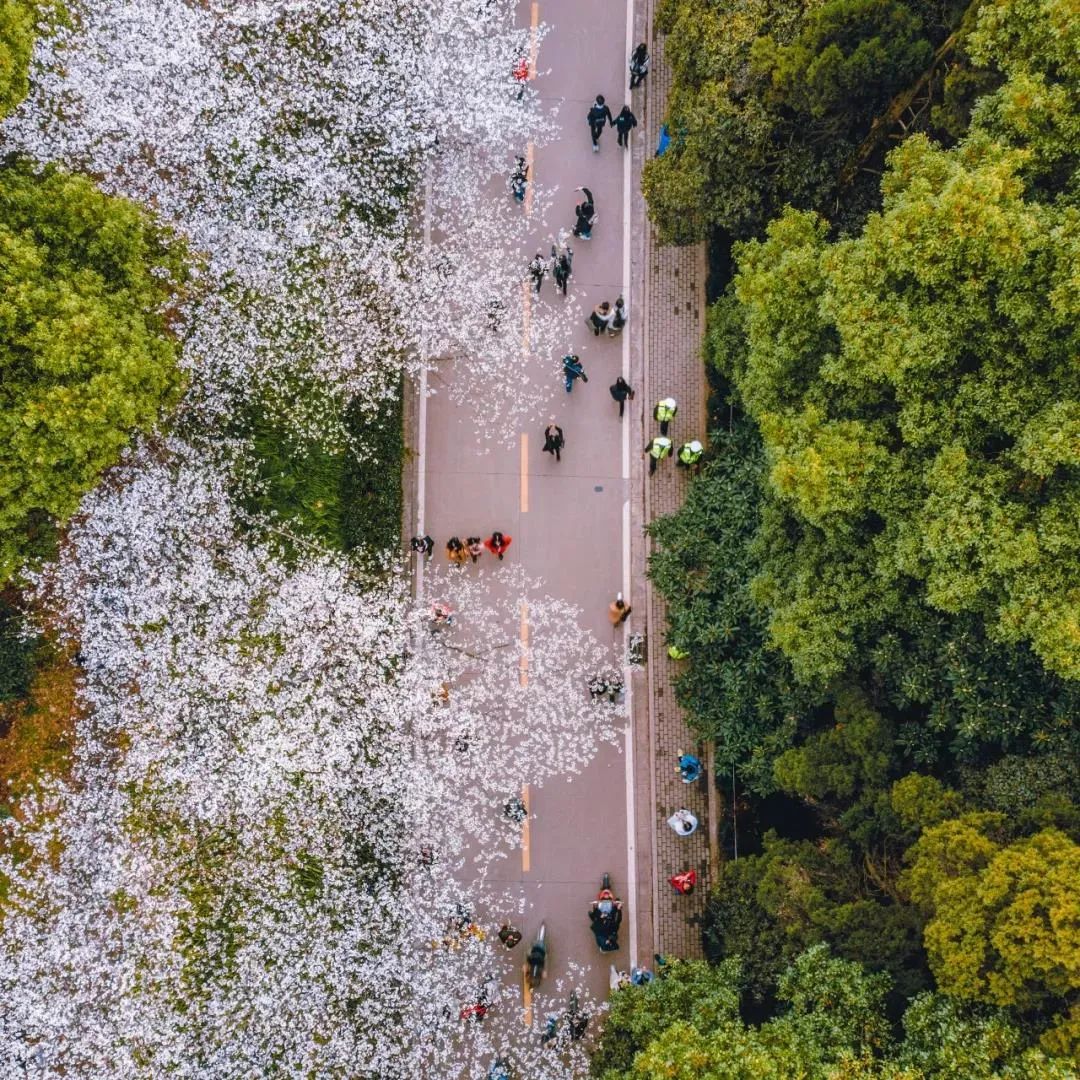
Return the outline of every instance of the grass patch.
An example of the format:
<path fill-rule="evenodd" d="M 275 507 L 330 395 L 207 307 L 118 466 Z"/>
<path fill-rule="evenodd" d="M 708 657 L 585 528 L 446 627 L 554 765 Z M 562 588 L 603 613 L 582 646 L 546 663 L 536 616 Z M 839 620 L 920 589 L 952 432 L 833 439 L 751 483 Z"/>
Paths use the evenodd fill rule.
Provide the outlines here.
<path fill-rule="evenodd" d="M 312 442 L 299 445 L 285 424 L 268 412 L 255 412 L 246 426 L 253 443 L 255 457 L 254 466 L 260 490 L 245 501 L 248 511 L 275 516 L 293 532 L 330 548 L 372 557 L 399 547 L 402 506 L 401 474 L 404 452 L 400 390 L 372 417 L 353 404 L 347 408 L 343 422 L 351 445 L 338 446 Z M 285 536 L 279 539 L 287 555 L 295 555 L 295 546 Z"/>

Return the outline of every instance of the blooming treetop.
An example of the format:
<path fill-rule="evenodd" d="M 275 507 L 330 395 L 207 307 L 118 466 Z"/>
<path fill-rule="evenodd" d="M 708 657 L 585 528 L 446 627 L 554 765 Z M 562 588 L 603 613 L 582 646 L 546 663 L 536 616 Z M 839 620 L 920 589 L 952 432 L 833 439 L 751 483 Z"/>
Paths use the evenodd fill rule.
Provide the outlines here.
<path fill-rule="evenodd" d="M 458 904 L 478 910 L 488 899 L 483 865 L 507 839 L 500 803 L 520 785 L 586 764 L 599 739 L 613 736 L 617 711 L 590 700 L 584 685 L 608 653 L 577 627 L 576 610 L 534 595 L 533 586 L 514 571 L 499 571 L 491 584 L 458 576 L 437 583 L 457 617 L 452 633 L 430 630 L 429 610 L 410 608 L 393 584 L 363 582 L 348 562 L 320 554 L 286 567 L 254 537 L 242 538 L 221 477 L 177 443 L 142 450 L 88 500 L 61 559 L 41 585 L 81 644 L 86 708 L 70 783 L 52 789 L 8 826 L 11 840 L 32 857 L 2 861 L 12 889 L 0 946 L 0 1060 L 23 1062 L 32 1074 L 235 1076 L 278 1068 L 287 1075 L 451 1076 L 494 1040 L 524 1061 L 536 1048 L 507 1046 L 507 1031 L 463 1035 L 459 1011 L 506 961 L 486 942 L 436 949 Z M 517 636 L 523 605 L 532 631 L 526 647 Z M 462 876 L 465 836 L 475 859 Z"/>
<path fill-rule="evenodd" d="M 1 129 L 8 147 L 89 171 L 108 189 L 152 206 L 204 255 L 204 281 L 184 310 L 186 362 L 195 379 L 188 406 L 198 406 L 200 419 L 228 415 L 240 397 L 275 392 L 290 403 L 292 420 L 314 432 L 325 426 L 326 416 L 299 416 L 293 388 L 302 377 L 328 388 L 333 411 L 355 396 L 375 409 L 400 376 L 447 352 L 470 350 L 477 375 L 472 387 L 521 369 L 528 356 L 550 356 L 560 347 L 553 313 L 507 320 L 505 334 L 478 334 L 479 316 L 494 295 L 513 303 L 523 271 L 506 236 L 520 226 L 520 209 L 490 199 L 489 184 L 530 141 L 541 142 L 554 132 L 530 91 L 518 102 L 511 69 L 527 33 L 513 28 L 510 0 L 444 0 L 432 5 L 390 0 L 284 2 L 129 0 L 74 5 L 73 28 L 41 42 L 30 97 Z M 417 197 L 425 188 L 432 230 L 419 228 Z M 423 341 L 423 328 L 439 322 L 431 342 Z"/>

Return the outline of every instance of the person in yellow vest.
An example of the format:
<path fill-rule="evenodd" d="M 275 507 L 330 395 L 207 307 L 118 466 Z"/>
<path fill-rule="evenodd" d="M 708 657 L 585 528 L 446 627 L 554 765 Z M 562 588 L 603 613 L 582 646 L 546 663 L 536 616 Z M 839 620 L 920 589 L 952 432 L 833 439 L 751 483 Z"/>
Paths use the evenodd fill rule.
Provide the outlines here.
<path fill-rule="evenodd" d="M 644 453 L 648 455 L 650 459 L 649 474 L 655 473 L 658 462 L 672 453 L 672 440 L 664 435 L 654 437 L 644 449 Z"/>
<path fill-rule="evenodd" d="M 674 419 L 677 412 L 677 403 L 675 399 L 671 397 L 666 397 L 658 402 L 654 410 L 654 419 L 659 422 L 661 435 L 667 436 L 670 422 Z"/>
<path fill-rule="evenodd" d="M 689 468 L 697 465 L 703 455 L 703 446 L 701 442 L 695 439 L 685 443 L 679 448 L 676 458 L 676 464 L 682 467 Z"/>

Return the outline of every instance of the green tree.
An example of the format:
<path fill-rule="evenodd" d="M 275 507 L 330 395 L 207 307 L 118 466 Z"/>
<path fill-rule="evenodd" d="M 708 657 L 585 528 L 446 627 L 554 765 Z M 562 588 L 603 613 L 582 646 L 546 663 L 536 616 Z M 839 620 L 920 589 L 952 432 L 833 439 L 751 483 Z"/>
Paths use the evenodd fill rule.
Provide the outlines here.
<path fill-rule="evenodd" d="M 768 641 L 767 612 L 752 600 L 748 587 L 757 565 L 751 542 L 759 525 L 760 492 L 765 464 L 760 441 L 752 425 L 739 420 L 731 431 L 713 432 L 708 460 L 680 512 L 652 523 L 649 529 L 656 546 L 649 564 L 650 576 L 669 604 L 669 638 L 690 653 L 690 660 L 675 689 L 696 731 L 716 740 L 718 761 L 738 763 L 744 782 L 763 792 L 773 788 L 772 755 L 783 746 L 813 703 L 813 697 L 796 683 L 789 663 Z"/>
<path fill-rule="evenodd" d="M 682 243 L 698 240 L 718 226 L 738 237 L 753 235 L 784 205 L 822 209 L 834 189 L 838 170 L 889 98 L 925 67 L 935 45 L 948 30 L 936 21 L 954 22 L 958 15 L 948 3 L 925 25 L 921 5 L 893 0 L 832 0 L 816 5 L 780 0 L 666 0 L 659 12 L 659 26 L 666 32 L 665 59 L 674 72 L 666 119 L 673 141 L 665 154 L 646 163 L 642 181 L 651 217 L 667 240 Z"/>
<path fill-rule="evenodd" d="M 75 510 L 80 498 L 138 430 L 150 430 L 181 387 L 175 345 L 168 331 L 167 310 L 183 277 L 181 248 L 143 211 L 128 201 L 103 194 L 88 180 L 49 167 L 40 173 L 24 163 L 0 169 L 0 449 L 0 582 L 8 578 L 32 549 Z"/>
<path fill-rule="evenodd" d="M 982 813 L 946 822 L 927 830 L 907 855 L 911 865 L 904 877 L 904 886 L 930 917 L 924 933 L 930 964 L 941 989 L 957 998 L 1028 1009 L 1067 1000 L 1080 990 L 1080 846 L 1057 830 L 1048 829 L 1012 843 L 1000 842 L 1001 815 Z"/>
<path fill-rule="evenodd" d="M 25 96 L 28 90 L 28 69 L 36 35 L 36 24 L 47 8 L 54 8 L 58 5 L 45 0 L 1 0 L 0 5 L 0 117 L 7 115 Z"/>

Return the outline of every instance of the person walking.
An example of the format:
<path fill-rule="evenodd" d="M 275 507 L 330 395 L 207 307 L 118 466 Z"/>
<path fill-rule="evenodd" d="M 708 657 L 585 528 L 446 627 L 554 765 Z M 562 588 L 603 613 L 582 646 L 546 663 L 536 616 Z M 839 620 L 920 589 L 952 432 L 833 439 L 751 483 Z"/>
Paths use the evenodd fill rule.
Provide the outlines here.
<path fill-rule="evenodd" d="M 534 258 L 530 263 L 528 269 L 529 275 L 532 279 L 535 293 L 540 293 L 542 283 L 548 272 L 548 266 L 541 253 L 537 252 Z"/>
<path fill-rule="evenodd" d="M 631 613 L 632 608 L 625 603 L 620 592 L 616 596 L 609 606 L 608 612 L 609 620 L 614 628 L 623 624 Z"/>
<path fill-rule="evenodd" d="M 592 140 L 592 147 L 594 152 L 599 152 L 599 139 L 604 129 L 605 121 L 609 125 L 614 123 L 612 115 L 603 95 L 597 95 L 594 104 L 590 107 L 587 118 Z"/>
<path fill-rule="evenodd" d="M 467 537 L 466 543 L 467 549 L 473 563 L 476 564 L 483 551 L 483 544 L 481 538 L 477 536 Z"/>
<path fill-rule="evenodd" d="M 562 428 L 551 422 L 545 429 L 545 442 L 543 448 L 543 452 L 548 453 L 552 453 L 557 461 L 561 461 L 561 450 L 565 444 Z"/>
<path fill-rule="evenodd" d="M 627 313 L 624 298 L 620 295 L 617 299 L 612 313 L 608 328 L 608 337 L 615 337 L 620 333 L 626 324 L 627 320 Z"/>
<path fill-rule="evenodd" d="M 573 388 L 574 382 L 577 378 L 581 378 L 583 382 L 588 383 L 588 377 L 584 370 L 579 358 L 576 354 L 569 354 L 563 357 L 563 367 L 565 379 L 565 388 L 567 393 L 571 393 Z"/>
<path fill-rule="evenodd" d="M 618 133 L 617 139 L 618 145 L 628 149 L 630 132 L 637 126 L 637 122 L 636 118 L 632 112 L 629 105 L 624 105 L 620 113 L 613 123 Z"/>
<path fill-rule="evenodd" d="M 514 80 L 518 82 L 519 88 L 516 96 L 516 100 L 521 101 L 529 78 L 529 63 L 524 50 L 519 48 L 512 69 L 512 73 Z"/>
<path fill-rule="evenodd" d="M 446 545 L 447 556 L 450 562 L 456 565 L 462 565 L 468 561 L 468 552 L 466 548 L 462 543 L 459 537 L 453 536 L 448 541 Z"/>
<path fill-rule="evenodd" d="M 649 476 L 654 474 L 659 461 L 671 454 L 672 450 L 672 441 L 668 437 L 660 435 L 653 438 L 645 448 L 644 453 L 650 456 Z"/>
<path fill-rule="evenodd" d="M 620 420 L 624 416 L 625 404 L 628 399 L 632 401 L 635 395 L 633 390 L 624 378 L 620 375 L 609 389 L 611 396 L 619 404 L 619 416 Z"/>
<path fill-rule="evenodd" d="M 552 244 L 552 270 L 555 286 L 565 297 L 567 293 L 567 285 L 572 273 L 572 267 L 573 251 L 568 244 L 564 244 L 561 249 Z"/>
<path fill-rule="evenodd" d="M 509 185 L 511 193 L 516 201 L 523 202 L 525 198 L 529 169 L 525 158 L 518 155 L 515 159 L 515 166 L 510 176 Z"/>
<path fill-rule="evenodd" d="M 414 536 L 411 540 L 410 545 L 412 550 L 418 554 L 422 553 L 425 558 L 431 558 L 434 545 L 433 539 L 428 535 L 423 536 Z"/>
<path fill-rule="evenodd" d="M 646 43 L 642 42 L 636 46 L 631 56 L 629 64 L 630 76 L 629 90 L 633 90 L 644 81 L 651 63 L 651 58 L 648 52 Z"/>
<path fill-rule="evenodd" d="M 592 229 L 598 218 L 592 193 L 587 187 L 583 186 L 575 189 L 582 192 L 584 196 L 583 201 L 575 206 L 576 222 L 573 231 L 574 236 L 587 240 L 591 239 Z"/>
<path fill-rule="evenodd" d="M 676 464 L 681 467 L 690 468 L 697 465 L 703 454 L 703 446 L 701 442 L 695 439 L 685 443 L 680 447 L 676 456 Z"/>
<path fill-rule="evenodd" d="M 666 397 L 658 402 L 654 409 L 654 418 L 660 425 L 660 434 L 666 436 L 668 433 L 670 423 L 674 418 L 677 412 L 677 403 L 673 397 Z"/>
<path fill-rule="evenodd" d="M 586 322 L 595 336 L 599 336 L 605 330 L 610 328 L 613 315 L 612 307 L 609 301 L 603 301 L 595 307 Z"/>
<path fill-rule="evenodd" d="M 484 541 L 484 546 L 502 562 L 506 551 L 512 542 L 512 538 L 499 531 L 494 531 L 490 538 Z"/>

